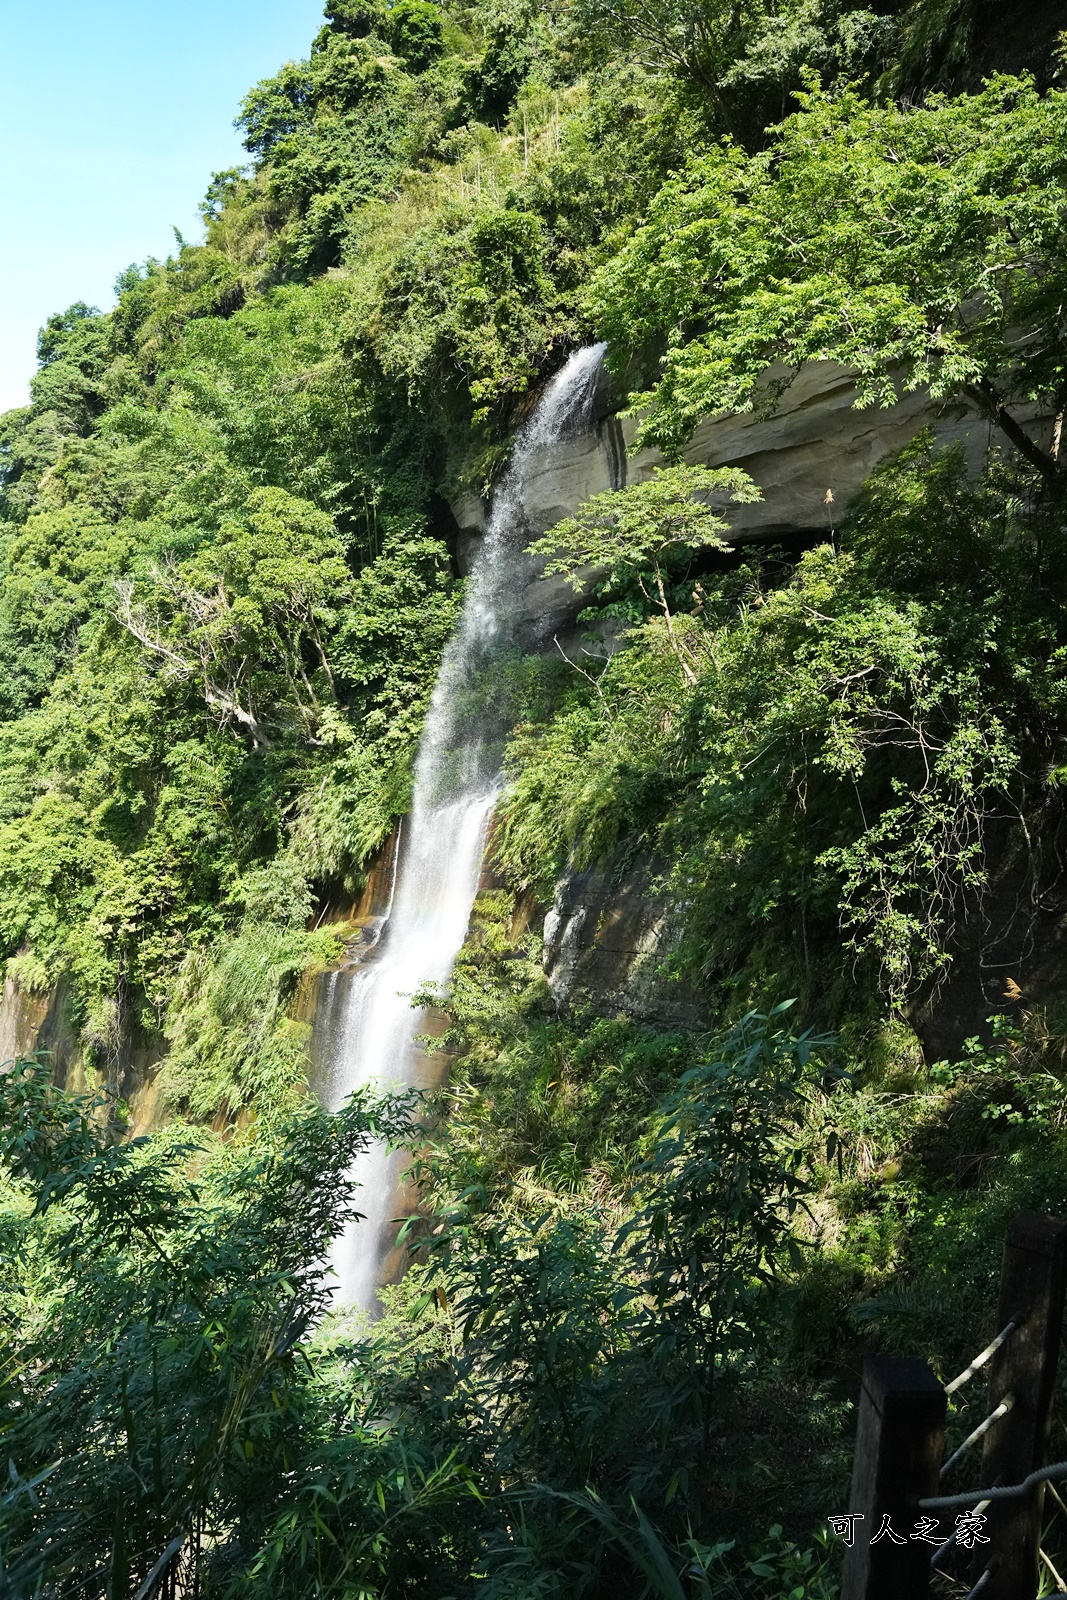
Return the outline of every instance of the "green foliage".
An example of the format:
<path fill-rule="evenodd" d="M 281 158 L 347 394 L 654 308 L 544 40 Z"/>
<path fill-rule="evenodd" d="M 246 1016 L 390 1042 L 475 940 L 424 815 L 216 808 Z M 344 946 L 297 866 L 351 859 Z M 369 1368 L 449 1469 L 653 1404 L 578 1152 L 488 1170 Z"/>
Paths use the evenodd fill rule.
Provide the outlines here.
<path fill-rule="evenodd" d="M 66 425 L 86 433 L 105 405 L 100 385 L 110 352 L 109 329 L 106 321 L 97 311 L 78 301 L 65 312 L 51 317 L 40 332 L 37 347 L 39 370 L 32 383 L 31 393 L 35 407 L 58 415 Z"/>
<path fill-rule="evenodd" d="M 647 602 L 652 600 L 645 583 L 646 576 L 654 587 L 672 649 L 688 682 L 696 679 L 676 634 L 665 587 L 663 569 L 682 555 L 703 547 L 725 552 L 729 547 L 721 537 L 730 526 L 707 505 L 709 495 L 726 496 L 732 503 L 750 503 L 760 497 L 759 490 L 741 470 L 675 466 L 656 470 L 650 479 L 626 489 L 594 496 L 573 518 L 565 519 L 529 547 L 532 553 L 549 557 L 544 568 L 546 576 L 562 574 L 577 588 L 585 581 L 589 569 L 606 571 L 600 591 L 609 595 L 621 586 L 636 584 Z"/>
<path fill-rule="evenodd" d="M 440 7 L 429 0 L 396 0 L 387 13 L 387 33 L 393 49 L 411 72 L 423 73 L 442 53 L 444 41 L 444 16 Z"/>
<path fill-rule="evenodd" d="M 211 545 L 183 564 L 170 559 L 153 565 L 143 588 L 130 579 L 117 584 L 119 621 L 158 668 L 165 681 L 197 684 L 207 706 L 226 724 L 234 723 L 258 745 L 268 744 L 277 719 L 297 717 L 301 736 L 316 741 L 326 713 L 323 701 L 334 701 L 336 685 L 322 638 L 334 628 L 348 594 L 349 574 L 335 529 L 328 517 L 280 489 L 255 489 L 246 498 L 246 521 L 225 520 Z M 317 656 L 314 683 L 306 657 Z M 249 662 L 258 658 L 259 671 L 249 671 Z"/>
<path fill-rule="evenodd" d="M 655 1225 L 641 1228 L 645 1251 L 619 1250 L 593 1213 L 503 1225 L 462 1203 L 429 1237 L 434 1260 L 413 1277 L 406 1318 L 384 1322 L 370 1342 L 329 1320 L 311 1335 L 328 1293 L 318 1263 L 352 1196 L 351 1161 L 372 1132 L 396 1137 L 411 1109 L 402 1103 L 353 1101 L 334 1117 L 310 1106 L 259 1125 L 254 1142 L 225 1144 L 180 1130 L 117 1144 L 100 1119 L 106 1103 L 57 1090 L 42 1063 L 19 1063 L 3 1080 L 7 1184 L 2 1221 L 17 1263 L 6 1325 L 17 1364 L 0 1416 L 12 1476 L 0 1512 L 4 1581 L 29 1595 L 88 1586 L 89 1593 L 131 1595 L 155 1566 L 218 1595 L 235 1595 L 267 1579 L 293 1597 L 352 1582 L 380 1593 L 514 1592 L 540 1569 L 555 1593 L 592 1593 L 602 1581 L 637 1596 L 652 1565 L 669 1585 L 691 1560 L 754 1597 L 770 1574 L 815 1567 L 773 1528 L 768 1550 L 732 1559 L 730 1538 L 704 1544 L 687 1533 L 685 1464 L 700 1444 L 691 1424 L 664 1428 L 662 1406 L 679 1381 L 677 1356 L 652 1300 L 640 1295 L 640 1263 L 666 1270 Z M 723 1043 L 714 1072 L 749 1117 L 768 1084 L 755 1062 L 775 1060 L 770 1078 L 798 1086 L 805 1047 L 756 1017 Z M 740 1157 L 746 1135 L 737 1122 L 712 1135 L 717 1103 L 693 1076 L 682 1083 L 688 1133 L 668 1106 L 669 1132 L 647 1170 L 676 1160 L 698 1126 L 695 1162 L 706 1163 L 708 1135 Z M 751 1233 L 758 1212 L 745 1207 L 731 1219 L 731 1236 L 766 1279 L 781 1245 Z M 672 1240 L 701 1225 L 691 1206 L 697 1183 L 671 1213 Z M 636 1489 L 653 1512 L 635 1511 L 628 1496 Z"/>
<path fill-rule="evenodd" d="M 729 6 L 721 0 L 657 0 L 642 5 L 630 0 L 610 4 L 605 0 L 578 0 L 575 21 L 594 53 L 623 50 L 656 62 L 659 72 L 677 77 L 689 95 L 708 102 L 718 129 L 744 138 L 749 144 L 760 144 L 768 121 L 781 117 L 805 77 L 817 72 L 826 83 L 871 83 L 900 56 L 902 29 L 891 7 L 872 9 L 850 5 L 847 0 L 779 0 L 771 5 L 755 0 Z"/>
<path fill-rule="evenodd" d="M 834 1560 L 798 1531 L 799 1551 L 779 1533 L 759 1539 L 785 1496 L 794 1509 L 807 1494 L 812 1527 L 848 1488 L 851 1423 L 811 1375 L 852 1365 L 857 1344 L 925 1357 L 949 1377 L 995 1329 L 993 1322 L 1002 1233 L 1018 1208 L 1063 1206 L 1064 1034 L 1054 1017 L 1029 1011 L 1019 1027 L 994 1021 L 992 1046 L 973 1039 L 954 1063 L 906 1068 L 896 1042 L 896 1081 L 845 1079 L 803 1066 L 803 1051 L 776 1019 L 746 1018 L 731 1037 L 686 1042 L 700 1053 L 674 1057 L 677 1080 L 637 1138 L 626 1128 L 633 1156 L 605 1181 L 605 1166 L 586 1158 L 584 1192 L 546 1165 L 531 1184 L 537 1152 L 554 1136 L 543 1124 L 504 1191 L 487 1143 L 539 1102 L 531 1079 L 506 1100 L 526 1041 L 532 1057 L 547 1055 L 540 1002 L 513 980 L 515 963 L 490 952 L 507 938 L 495 920 L 482 937 L 476 1000 L 466 980 L 457 992 L 463 1053 L 435 1161 L 436 1181 L 465 1191 L 445 1232 L 432 1223 L 425 1245 L 437 1261 L 422 1308 L 445 1322 L 457 1372 L 466 1386 L 485 1381 L 484 1406 L 502 1392 L 508 1425 L 501 1439 L 481 1428 L 478 1453 L 505 1452 L 508 1481 L 535 1480 L 509 1515 L 508 1561 L 498 1578 L 493 1558 L 482 1578 L 508 1593 L 535 1571 L 552 1575 L 564 1592 L 628 1590 L 632 1572 L 667 1593 L 764 1594 L 833 1593 Z M 686 1496 L 710 1477 L 715 1492 L 693 1517 L 701 1537 L 685 1533 Z M 555 1121 L 580 1129 L 584 1109 L 573 1089 L 555 1105 Z M 982 1417 L 966 1404 L 949 1422 L 954 1443 Z M 720 1364 L 711 1391 L 701 1366 L 713 1335 Z M 701 1426 L 710 1418 L 710 1462 L 699 1469 Z M 470 1152 L 483 1157 L 480 1188 Z M 571 1019 L 571 1050 L 584 1024 Z"/>
<path fill-rule="evenodd" d="M 637 1151 L 647 1150 L 649 1113 L 697 1056 L 701 1044 L 690 1035 L 594 1014 L 559 1016 L 541 970 L 540 939 L 529 932 L 516 938 L 513 932 L 511 898 L 505 891 L 488 891 L 477 898 L 469 938 L 458 959 L 447 998 L 450 1026 L 440 1042 L 456 1058 L 439 1110 L 448 1127 L 449 1185 L 457 1192 L 484 1189 L 493 1207 L 518 1205 L 535 1212 L 551 1197 L 590 1190 L 602 1196 L 625 1182 Z"/>
<path fill-rule="evenodd" d="M 814 548 L 781 577 L 750 558 L 731 573 L 680 587 L 674 623 L 681 660 L 659 618 L 638 627 L 591 681 L 577 682 L 554 715 L 515 733 L 496 849 L 518 881 L 544 883 L 568 860 L 578 868 L 606 855 L 622 837 L 645 838 L 674 862 L 673 884 L 689 910 L 685 959 L 728 992 L 759 993 L 772 975 L 832 1008 L 847 1002 L 842 982 L 852 962 L 897 1005 L 947 970 L 958 933 L 986 892 L 989 829 L 1005 810 L 1038 818 L 1051 797 L 1034 773 L 1037 749 L 1057 748 L 1064 736 L 1060 676 L 1062 616 L 1055 541 L 1040 518 L 1026 531 L 1000 478 L 971 488 L 958 454 L 935 456 L 922 440 L 872 480 L 843 533 L 844 549 Z"/>
<path fill-rule="evenodd" d="M 657 620 L 642 628 L 639 648 L 622 649 L 613 654 L 593 682 L 574 682 L 552 714 L 518 725 L 509 743 L 504 764 L 509 783 L 500 803 L 494 839 L 495 854 L 514 881 L 525 887 L 535 886 L 547 898 L 558 873 L 568 861 L 579 871 L 606 857 L 624 836 L 643 845 L 652 843 L 670 797 L 689 769 L 692 751 L 669 737 L 686 681 L 664 625 Z M 691 631 L 688 619 L 675 612 L 674 634 L 688 650 Z"/>
<path fill-rule="evenodd" d="M 17 1366 L 0 1417 L 9 1475 L 0 1513 L 0 1570 L 6 1590 L 29 1595 L 83 1591 L 102 1596 L 132 1595 L 151 1573 L 209 1572 L 219 1537 L 239 1545 L 244 1504 L 254 1505 L 264 1486 L 289 1472 L 305 1430 L 313 1434 L 301 1344 L 329 1298 L 318 1262 L 352 1193 L 350 1164 L 372 1135 L 403 1127 L 404 1105 L 353 1100 L 335 1117 L 309 1105 L 260 1132 L 254 1148 L 169 1133 L 118 1145 L 99 1124 L 100 1102 L 58 1091 L 42 1062 L 19 1062 L 3 1078 L 4 1231 L 14 1250 L 16 1288 L 5 1319 Z"/>
<path fill-rule="evenodd" d="M 221 1111 L 232 1116 L 245 1105 L 269 1112 L 292 1104 L 304 1092 L 309 1028 L 289 1016 L 297 979 L 312 965 L 326 964 L 338 956 L 338 940 L 330 933 L 307 934 L 301 928 L 311 904 L 305 888 L 287 927 L 280 920 L 259 922 L 252 917 L 217 950 L 197 950 L 187 957 L 175 980 L 171 999 L 170 1050 L 160 1076 L 166 1097 L 196 1119 L 209 1119 Z M 280 873 L 258 874 L 257 894 L 245 889 L 246 899 L 269 903 L 277 916 Z"/>
<path fill-rule="evenodd" d="M 730 527 L 707 503 L 708 496 L 720 494 L 734 503 L 752 503 L 760 494 L 745 473 L 730 468 L 676 467 L 656 470 L 649 479 L 623 490 L 597 495 L 583 506 L 575 517 L 564 520 L 530 546 L 531 552 L 547 556 L 546 575 L 562 574 L 578 586 L 582 567 L 607 568 L 608 589 L 633 576 L 651 572 L 662 587 L 661 567 L 678 554 L 702 547 L 728 549 L 721 536 Z"/>
<path fill-rule="evenodd" d="M 1001 78 L 977 94 L 915 107 L 871 107 L 850 91 L 802 95 L 800 110 L 777 127 L 770 148 L 750 158 L 730 143 L 699 159 L 661 190 L 644 225 L 598 279 L 592 295 L 602 327 L 621 348 L 653 343 L 665 352 L 659 381 L 632 403 L 653 401 L 641 437 L 676 452 L 704 414 L 772 405 L 804 361 L 834 359 L 858 373 L 857 405 L 890 405 L 898 392 L 926 386 L 935 397 L 967 396 L 1050 476 L 1056 465 L 1005 408 L 1040 397 L 1059 410 L 1064 392 L 1059 322 L 1067 99 L 1056 91 L 1042 98 L 1028 81 Z M 1023 339 L 1005 337 L 1008 328 L 1026 331 Z"/>
<path fill-rule="evenodd" d="M 381 341 L 383 364 L 416 393 L 431 396 L 437 383 L 454 390 L 457 364 L 480 417 L 487 417 L 489 401 L 498 403 L 525 392 L 560 336 L 576 332 L 577 322 L 562 304 L 548 269 L 549 241 L 539 216 L 502 198 L 470 206 L 448 207 L 395 254 L 380 288 L 384 324 Z"/>
<path fill-rule="evenodd" d="M 266 207 L 276 238 L 270 253 L 287 276 L 304 277 L 338 264 L 345 213 L 390 189 L 403 172 L 412 139 L 408 123 L 416 90 L 414 80 L 388 59 L 385 41 L 368 31 L 372 22 L 389 34 L 393 49 L 415 73 L 422 72 L 439 52 L 441 27 L 437 7 L 412 1 L 388 13 L 380 12 L 338 13 L 339 27 L 323 30 L 309 61 L 285 65 L 278 74 L 259 83 L 243 100 L 237 126 L 244 129 L 246 149 L 263 165 Z"/>
<path fill-rule="evenodd" d="M 278 291 L 228 319 L 174 320 L 174 306 L 188 287 L 177 271 L 128 275 L 114 320 L 69 314 L 47 329 L 45 373 L 59 372 L 78 338 L 133 343 L 134 359 L 170 362 L 154 401 L 127 387 L 86 437 L 36 404 L 11 420 L 0 619 L 5 755 L 0 850 L 2 953 L 39 987 L 67 979 L 72 1021 L 93 1058 L 110 1071 L 125 1049 L 170 1034 L 182 1039 L 179 1094 L 210 1116 L 214 1092 L 236 1107 L 259 1085 L 268 1096 L 300 1078 L 303 1038 L 274 1013 L 291 986 L 291 946 L 264 1001 L 264 1035 L 232 1052 L 237 1033 L 200 1017 L 201 977 L 240 925 L 234 886 L 298 837 L 301 866 L 320 884 L 357 881 L 362 863 L 406 803 L 410 758 L 455 603 L 445 547 L 427 533 L 426 442 L 409 450 L 410 431 L 388 429 L 389 403 L 359 386 L 338 362 L 347 293 L 334 283 Z M 39 429 L 49 429 L 42 467 L 30 460 Z M 305 964 L 322 953 L 303 947 Z"/>
<path fill-rule="evenodd" d="M 108 524 L 92 507 L 79 506 L 35 513 L 21 527 L 9 525 L 5 539 L 2 598 L 0 602 L 0 653 L 4 666 L 4 715 L 15 717 L 42 700 L 64 663 L 75 651 L 80 627 L 110 603 L 112 579 L 129 569 L 134 547 L 128 531 Z"/>
<path fill-rule="evenodd" d="M 688 1069 L 666 1103 L 646 1175 L 652 1193 L 622 1232 L 643 1241 L 650 1258 L 645 1268 L 659 1338 L 675 1346 L 670 1359 L 684 1361 L 692 1375 L 692 1401 L 702 1410 L 713 1396 L 716 1376 L 739 1346 L 751 1358 L 751 1324 L 755 1300 L 773 1278 L 784 1253 L 799 1265 L 792 1220 L 810 1190 L 802 1171 L 806 1152 L 795 1136 L 805 1121 L 805 1085 L 813 1058 L 831 1042 L 773 1027 L 789 1002 L 764 1017 L 748 1014 L 722 1042 L 720 1058 Z"/>
<path fill-rule="evenodd" d="M 381 7 L 366 0 L 330 0 L 325 9 L 325 15 L 332 30 L 359 38 L 380 27 L 383 21 L 383 12 Z"/>
<path fill-rule="evenodd" d="M 706 1062 L 685 1072 L 648 1129 L 648 1157 L 619 1175 L 626 1196 L 621 1227 L 585 1196 L 523 1196 L 523 1208 L 510 1216 L 471 1183 L 463 1142 L 474 1125 L 471 1103 L 460 1088 L 430 1169 L 437 1192 L 465 1185 L 454 1209 L 417 1240 L 430 1259 L 416 1280 L 425 1290 L 423 1310 L 449 1318 L 454 1415 L 466 1417 L 476 1455 L 501 1482 L 511 1537 L 490 1534 L 483 1568 L 492 1593 L 512 1594 L 541 1571 L 551 1593 L 639 1592 L 650 1575 L 670 1594 L 681 1594 L 680 1573 L 699 1552 L 689 1539 L 687 1517 L 718 1533 L 729 1524 L 700 1501 L 716 1471 L 708 1440 L 725 1426 L 751 1368 L 769 1287 L 786 1267 L 796 1239 L 788 1215 L 805 1188 L 796 1133 L 800 1100 L 822 1077 L 813 1055 L 827 1043 L 789 1035 L 774 1016 L 749 1016 L 722 1039 L 700 1041 Z M 702 1548 L 704 1565 L 747 1594 L 753 1576 L 771 1577 L 775 1569 L 728 1560 L 730 1537 Z M 734 1469 L 741 1480 L 749 1470 L 738 1441 Z"/>
<path fill-rule="evenodd" d="M 124 1107 L 59 1091 L 40 1062 L 0 1074 L 0 1435 L 12 1468 L 0 1504 L 0 1585 L 22 1595 L 133 1597 L 147 1585 L 212 1596 L 639 1596 L 820 1597 L 833 1593 L 834 1559 L 814 1532 L 847 1481 L 847 1412 L 836 1377 L 862 1338 L 955 1365 L 989 1313 L 999 1237 L 1013 1208 L 1065 1205 L 1062 1028 L 1037 1008 L 928 1072 L 904 1016 L 933 1001 L 1007 884 L 1036 903 L 1051 881 L 1067 760 L 1059 455 L 1023 406 L 1063 411 L 1063 98 L 999 77 L 973 95 L 894 104 L 893 86 L 957 82 L 973 7 L 855 8 L 844 0 L 450 5 L 334 0 L 307 56 L 254 87 L 240 109 L 250 165 L 211 178 L 201 242 L 121 274 L 113 313 L 75 304 L 44 327 L 30 404 L 0 420 L 0 955 L 17 986 L 66 1016 L 90 1083 L 165 1050 L 168 1103 L 197 1122 L 123 1144 Z M 923 439 L 874 477 L 828 542 L 804 553 L 726 553 L 721 502 L 754 496 L 739 471 L 672 464 L 582 509 L 537 544 L 552 573 L 592 584 L 582 670 L 509 652 L 474 689 L 513 730 L 494 846 L 513 887 L 483 894 L 448 997 L 451 1071 L 420 1144 L 419 1260 L 373 1331 L 327 1315 L 321 1263 L 351 1196 L 352 1161 L 374 1133 L 402 1133 L 410 1108 L 357 1102 L 330 1118 L 305 1098 L 306 1029 L 292 1018 L 301 977 L 338 951 L 318 912 L 360 887 L 365 861 L 409 804 L 412 753 L 459 598 L 450 497 L 486 490 L 539 381 L 599 325 L 644 417 L 643 437 L 675 455 L 707 411 L 772 407 L 795 368 L 816 357 L 852 365 L 865 403 L 917 385 L 981 408 L 1037 474 L 996 463 L 981 483 Z M 653 855 L 681 935 L 671 962 L 701 979 L 712 1033 L 556 1008 L 533 931 L 561 870 L 622 863 Z M 798 994 L 816 1026 L 838 1025 L 854 1077 L 842 1083 L 775 1012 L 751 1011 L 769 994 Z"/>

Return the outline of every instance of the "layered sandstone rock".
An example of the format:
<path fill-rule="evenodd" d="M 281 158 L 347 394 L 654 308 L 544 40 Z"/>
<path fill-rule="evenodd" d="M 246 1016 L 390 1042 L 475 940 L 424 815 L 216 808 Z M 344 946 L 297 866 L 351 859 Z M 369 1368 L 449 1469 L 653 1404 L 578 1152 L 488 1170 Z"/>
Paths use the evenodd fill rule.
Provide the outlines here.
<path fill-rule="evenodd" d="M 773 417 L 762 418 L 750 413 L 707 419 L 699 425 L 683 456 L 691 464 L 743 467 L 762 490 L 761 501 L 729 512 L 734 538 L 747 542 L 827 534 L 873 470 L 928 425 L 938 445 L 961 444 L 976 472 L 1004 441 L 985 419 L 963 405 L 934 402 L 924 390 L 905 395 L 893 407 L 856 409 L 856 384 L 847 370 L 827 361 L 806 366 L 787 388 Z M 531 463 L 525 489 L 529 537 L 537 537 L 596 493 L 646 479 L 662 459 L 657 451 L 632 449 L 639 422 L 616 413 L 605 381 L 595 428 L 553 445 Z M 485 525 L 486 503 L 469 493 L 451 503 L 460 530 L 458 551 L 461 568 L 467 570 Z M 574 592 L 558 580 L 541 580 L 529 588 L 528 615 L 565 618 L 575 610 Z M 1033 421 L 1020 411 L 1020 422 Z"/>

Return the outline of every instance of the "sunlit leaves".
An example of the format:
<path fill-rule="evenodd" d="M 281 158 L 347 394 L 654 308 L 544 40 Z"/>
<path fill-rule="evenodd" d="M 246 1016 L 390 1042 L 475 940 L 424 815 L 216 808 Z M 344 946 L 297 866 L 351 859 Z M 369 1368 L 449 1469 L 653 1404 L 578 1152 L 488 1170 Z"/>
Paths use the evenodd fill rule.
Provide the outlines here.
<path fill-rule="evenodd" d="M 799 365 L 833 359 L 857 373 L 857 405 L 891 405 L 897 391 L 927 385 L 934 397 L 952 396 L 978 385 L 972 401 L 996 419 L 996 397 L 1010 403 L 1048 396 L 1058 406 L 1064 383 L 1062 348 L 1064 229 L 1062 196 L 1067 166 L 1067 95 L 1039 96 L 1029 81 L 1000 78 L 976 95 L 905 108 L 869 106 L 850 91 L 831 96 L 811 90 L 762 152 L 750 158 L 730 144 L 697 159 L 662 190 L 634 238 L 601 273 L 592 292 L 602 327 L 620 349 L 655 342 L 664 353 L 659 379 L 648 393 L 633 396 L 634 405 L 652 404 L 641 437 L 676 452 L 704 414 L 772 406 Z"/>
<path fill-rule="evenodd" d="M 1006 808 L 1043 803 L 1027 774 L 1025 751 L 1062 738 L 1063 692 L 1058 602 L 1033 584 L 1037 557 L 1010 491 L 998 478 L 973 486 L 957 452 L 936 456 L 923 439 L 870 482 L 845 529 L 846 548 L 816 547 L 776 579 L 748 557 L 734 572 L 678 586 L 672 651 L 663 619 L 636 629 L 607 661 L 589 658 L 554 715 L 533 719 L 513 737 L 496 849 L 520 882 L 549 880 L 565 866 L 583 870 L 629 836 L 672 857 L 679 915 L 688 925 L 681 958 L 726 990 L 790 973 L 790 986 L 846 984 L 862 973 L 895 1005 L 948 971 L 959 930 L 988 888 L 988 832 Z M 595 525 L 600 560 L 612 560 L 610 525 Z M 678 651 L 683 651 L 694 681 L 679 670 Z"/>

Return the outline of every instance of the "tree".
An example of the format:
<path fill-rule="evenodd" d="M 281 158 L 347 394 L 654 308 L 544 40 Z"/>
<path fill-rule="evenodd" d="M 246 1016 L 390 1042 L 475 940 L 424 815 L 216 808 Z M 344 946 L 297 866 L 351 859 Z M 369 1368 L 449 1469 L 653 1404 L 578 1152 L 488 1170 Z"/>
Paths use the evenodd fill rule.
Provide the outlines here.
<path fill-rule="evenodd" d="M 106 373 L 111 357 L 108 319 L 83 302 L 76 302 L 65 311 L 51 316 L 38 335 L 37 352 L 39 368 L 30 385 L 35 411 L 56 413 L 62 429 L 87 434 L 106 406 Z"/>
<path fill-rule="evenodd" d="M 1018 407 L 1037 402 L 1060 416 L 1067 401 L 1067 358 L 1063 308 L 1067 301 L 1067 93 L 1039 96 L 1031 80 L 999 77 L 975 95 L 931 100 L 923 107 L 873 107 L 850 90 L 832 96 L 813 89 L 800 97 L 801 109 L 775 130 L 770 148 L 750 158 L 730 142 L 696 160 L 660 192 L 643 227 L 597 280 L 592 293 L 603 330 L 617 348 L 657 348 L 663 352 L 659 380 L 631 403 L 651 406 L 639 438 L 676 455 L 703 415 L 756 408 L 770 411 L 805 362 L 834 359 L 857 373 L 857 406 L 891 405 L 899 393 L 926 386 L 935 398 L 964 399 L 989 418 L 1047 481 L 1059 477 L 1059 422 L 1050 446 L 1018 415 Z"/>
<path fill-rule="evenodd" d="M 172 1129 L 150 1138 L 117 1143 L 108 1100 L 56 1089 L 46 1061 L 17 1061 L 0 1078 L 0 1226 L 15 1269 L 5 1299 L 4 1331 L 12 1357 L 10 1391 L 0 1396 L 7 1479 L 0 1507 L 0 1587 L 6 1595 L 78 1594 L 112 1600 L 199 1588 L 212 1545 L 229 1538 L 239 1549 L 241 1526 L 278 1482 L 288 1486 L 309 1442 L 307 1362 L 302 1346 L 331 1299 L 322 1261 L 355 1193 L 351 1164 L 375 1137 L 396 1137 L 409 1126 L 411 1100 L 354 1097 L 334 1116 L 307 1102 L 290 1117 L 261 1128 L 254 1146 Z"/>
<path fill-rule="evenodd" d="M 329 0 L 324 11 L 331 31 L 346 34 L 355 38 L 363 38 L 380 27 L 384 20 L 384 9 L 370 0 Z"/>
<path fill-rule="evenodd" d="M 309 126 L 312 77 L 307 64 L 289 62 L 273 77 L 260 81 L 243 99 L 237 125 L 244 133 L 244 145 L 249 152 L 260 158 L 269 157 L 280 143 Z"/>
<path fill-rule="evenodd" d="M 534 554 L 548 556 L 545 575 L 561 575 L 579 589 L 598 571 L 603 574 L 603 586 L 607 592 L 627 581 L 636 581 L 644 597 L 661 609 L 672 649 L 687 683 L 695 683 L 695 675 L 676 631 L 664 581 L 664 569 L 681 553 L 704 547 L 725 551 L 730 548 L 721 537 L 729 525 L 706 503 L 709 496 L 727 497 L 734 504 L 751 503 L 760 498 L 760 491 L 740 469 L 677 466 L 655 471 L 651 479 L 620 491 L 611 491 L 592 497 L 573 518 L 564 519 L 528 548 Z M 649 594 L 646 579 L 655 587 L 656 599 Z"/>
<path fill-rule="evenodd" d="M 387 14 L 387 28 L 391 44 L 410 71 L 420 73 L 442 54 L 444 21 L 440 7 L 425 0 L 398 0 Z"/>
<path fill-rule="evenodd" d="M 223 524 L 218 541 L 192 561 L 181 565 L 171 557 L 153 565 L 147 594 L 131 579 L 116 580 L 118 621 L 161 666 L 165 676 L 180 681 L 199 681 L 205 702 L 227 722 L 236 722 L 258 745 L 270 742 L 265 725 L 273 720 L 291 721 L 294 710 L 306 738 L 314 744 L 322 714 L 321 693 L 335 699 L 334 678 L 322 635 L 349 593 L 349 575 L 331 519 L 313 507 L 280 489 L 262 488 L 249 494 L 247 520 L 231 519 Z M 312 679 L 314 657 L 325 681 L 317 689 Z"/>
<path fill-rule="evenodd" d="M 768 119 L 781 115 L 805 68 L 818 70 L 825 81 L 864 82 L 883 69 L 900 35 L 900 21 L 846 0 L 666 0 L 575 0 L 574 13 L 579 32 L 596 48 L 598 42 L 617 53 L 619 45 L 648 72 L 659 76 L 667 72 L 695 91 L 716 128 L 761 146 Z"/>
<path fill-rule="evenodd" d="M 711 1061 L 689 1068 L 663 1106 L 655 1130 L 655 1145 L 640 1174 L 648 1185 L 647 1198 L 621 1230 L 622 1240 L 633 1240 L 643 1266 L 648 1305 L 645 1333 L 657 1358 L 688 1373 L 693 1389 L 683 1395 L 702 1411 L 702 1450 L 707 1451 L 716 1379 L 738 1353 L 751 1354 L 757 1301 L 788 1261 L 796 1266 L 801 1256 L 794 1223 L 810 1189 L 802 1138 L 805 1104 L 820 1076 L 832 1075 L 820 1059 L 833 1043 L 829 1035 L 795 1034 L 782 1022 L 793 1001 L 784 1001 L 765 1014 L 748 1012 L 717 1044 Z"/>
<path fill-rule="evenodd" d="M 708 97 L 721 126 L 730 125 L 722 81 L 746 51 L 762 9 L 748 0 L 739 5 L 728 0 L 581 0 L 577 14 L 587 29 L 604 30 L 625 40 L 638 61 L 654 73 L 665 67 L 690 82 Z"/>

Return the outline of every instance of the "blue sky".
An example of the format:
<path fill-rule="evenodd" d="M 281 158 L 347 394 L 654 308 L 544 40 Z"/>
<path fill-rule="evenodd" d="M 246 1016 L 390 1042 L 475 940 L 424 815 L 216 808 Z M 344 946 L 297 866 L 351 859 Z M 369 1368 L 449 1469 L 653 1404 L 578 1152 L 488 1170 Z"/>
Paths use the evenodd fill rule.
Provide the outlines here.
<path fill-rule="evenodd" d="M 113 302 L 113 280 L 129 263 L 169 253 L 176 225 L 188 239 L 201 236 L 197 207 L 212 173 L 246 159 L 232 125 L 243 92 L 288 59 L 305 56 L 322 19 L 322 0 L 138 0 L 0 0 L 0 410 L 25 403 L 27 382 L 35 368 L 36 330 L 50 313 L 80 299 L 107 309 Z"/>

